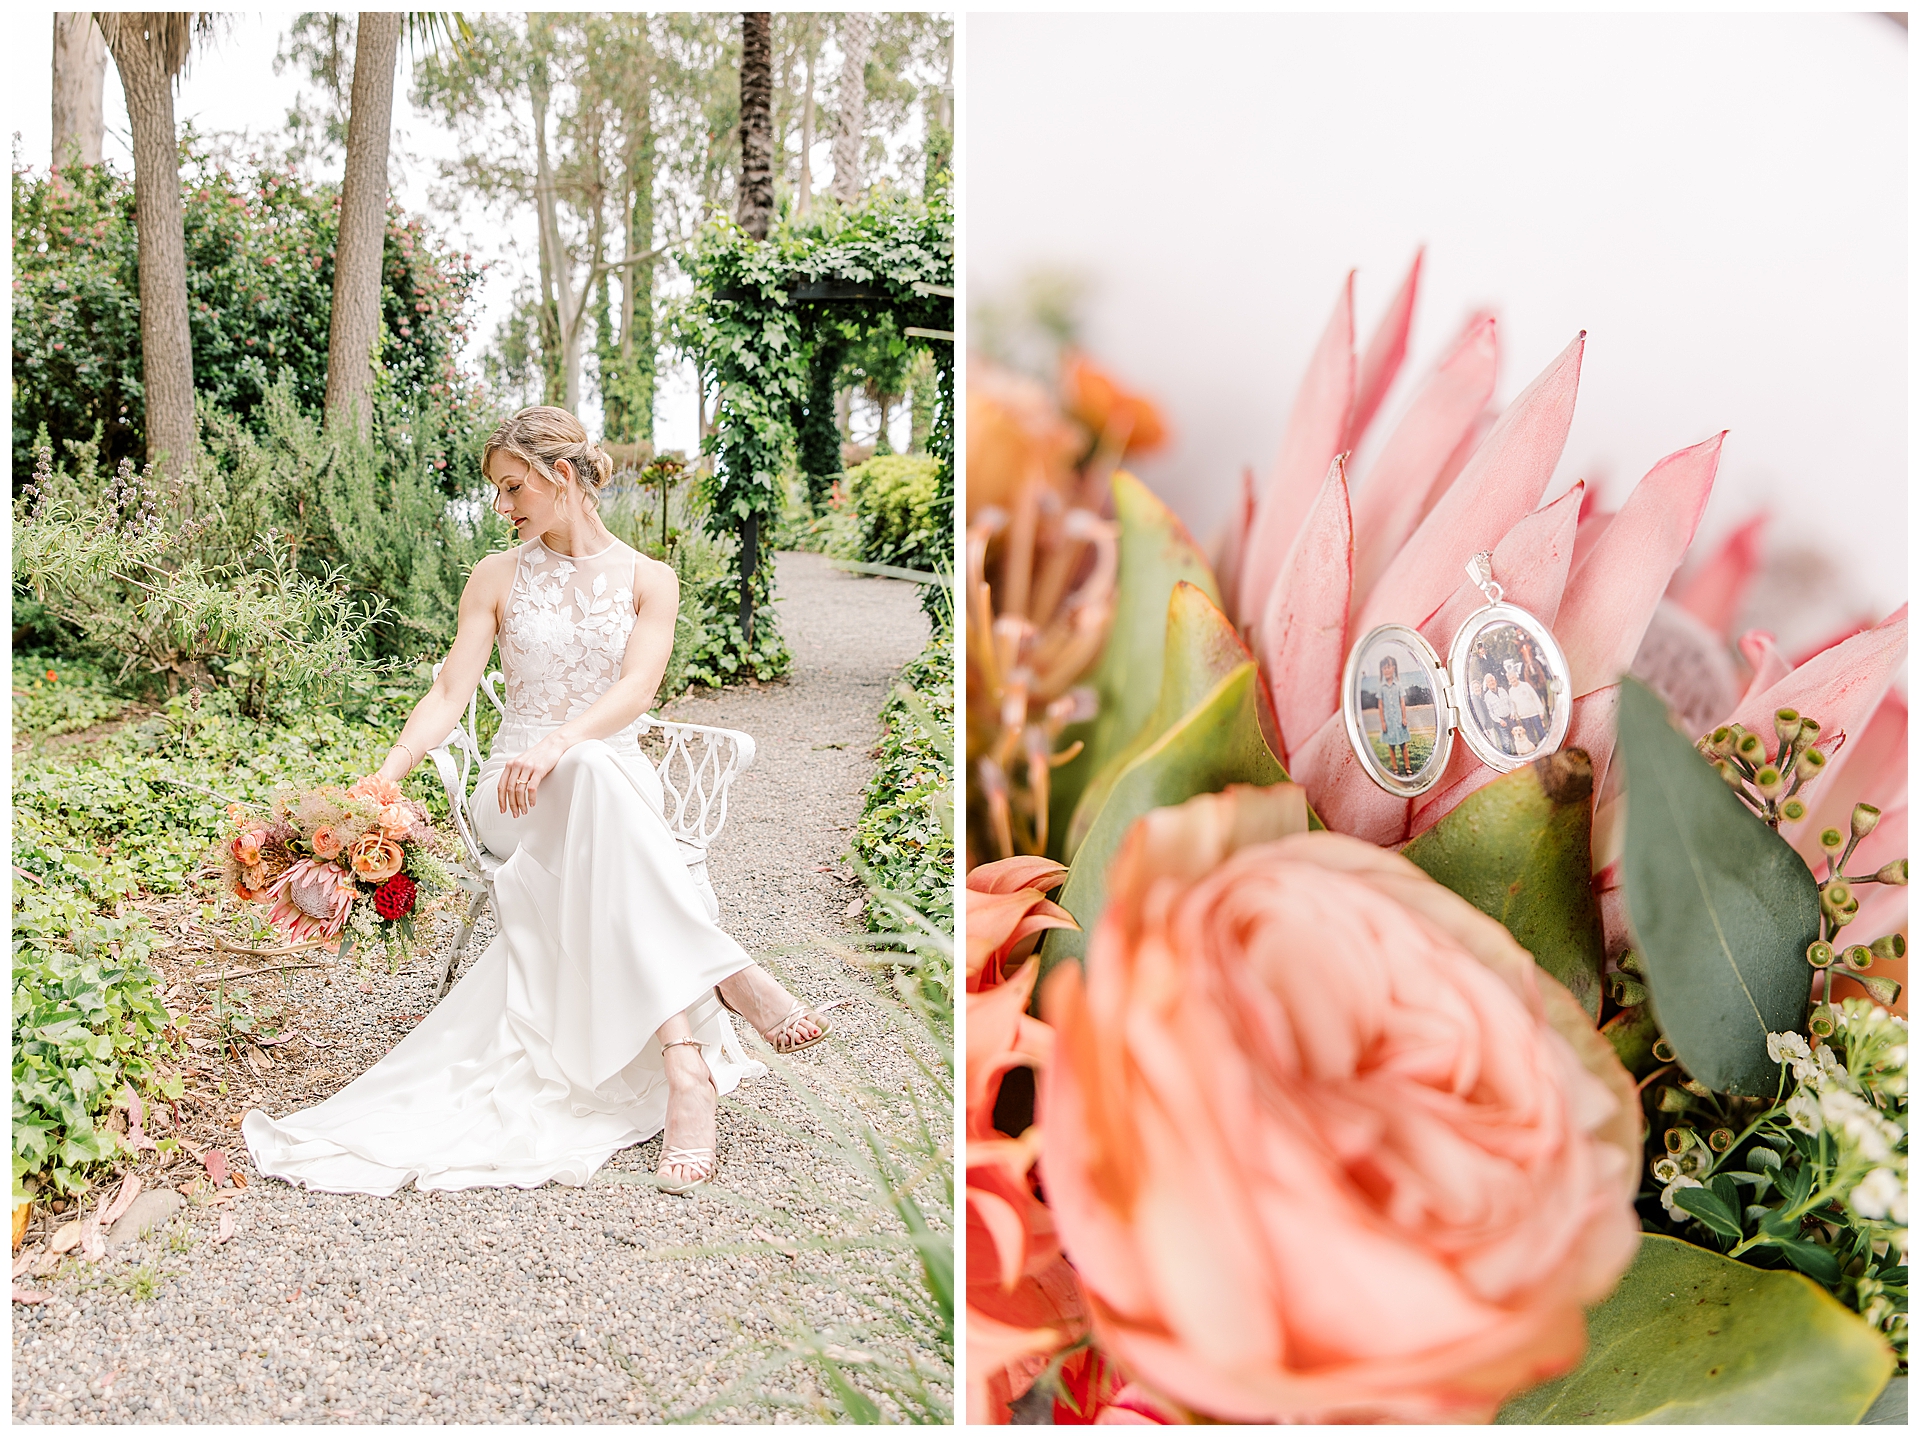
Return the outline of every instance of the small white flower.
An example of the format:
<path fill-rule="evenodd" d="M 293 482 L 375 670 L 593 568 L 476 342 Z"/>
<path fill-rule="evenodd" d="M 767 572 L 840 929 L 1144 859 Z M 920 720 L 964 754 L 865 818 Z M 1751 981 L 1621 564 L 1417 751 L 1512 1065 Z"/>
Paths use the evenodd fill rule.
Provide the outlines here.
<path fill-rule="evenodd" d="M 1768 1033 L 1766 1044 L 1767 1052 L 1770 1060 L 1777 1063 L 1793 1060 L 1805 1060 L 1811 1056 L 1806 1040 L 1795 1032 Z"/>
<path fill-rule="evenodd" d="M 1681 1176 L 1675 1179 L 1664 1188 L 1661 1194 L 1662 1205 L 1669 1218 L 1676 1220 L 1684 1220 L 1691 1217 L 1685 1210 L 1677 1207 L 1673 1199 L 1678 1191 L 1684 1188 L 1699 1188 L 1705 1185 L 1690 1177 Z"/>
<path fill-rule="evenodd" d="M 1785 1105 L 1785 1111 L 1794 1128 L 1815 1137 L 1823 1130 L 1820 1101 L 1812 1093 L 1802 1090 L 1790 1097 Z"/>
<path fill-rule="evenodd" d="M 1906 1222 L 1906 1192 L 1900 1179 L 1890 1168 L 1878 1167 L 1869 1172 L 1855 1188 L 1849 1198 L 1849 1203 L 1861 1216 L 1873 1219 L 1891 1218 L 1900 1223 Z"/>

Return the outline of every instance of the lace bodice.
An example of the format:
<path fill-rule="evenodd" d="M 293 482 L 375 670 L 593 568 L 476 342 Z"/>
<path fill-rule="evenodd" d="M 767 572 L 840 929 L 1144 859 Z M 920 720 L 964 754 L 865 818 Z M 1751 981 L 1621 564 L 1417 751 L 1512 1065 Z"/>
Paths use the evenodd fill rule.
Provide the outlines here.
<path fill-rule="evenodd" d="M 580 558 L 555 554 L 537 538 L 521 545 L 505 621 L 498 636 L 506 694 L 506 716 L 493 752 L 522 752 L 530 735 L 571 720 L 587 710 L 619 676 L 635 617 L 633 586 L 637 552 L 617 539 L 600 552 Z M 608 741 L 623 740 L 640 728 L 638 721 Z"/>

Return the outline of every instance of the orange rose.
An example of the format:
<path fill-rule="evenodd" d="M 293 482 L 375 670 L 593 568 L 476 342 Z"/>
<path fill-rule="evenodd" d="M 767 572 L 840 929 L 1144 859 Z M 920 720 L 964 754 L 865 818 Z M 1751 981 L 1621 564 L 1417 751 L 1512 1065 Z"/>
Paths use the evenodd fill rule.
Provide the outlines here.
<path fill-rule="evenodd" d="M 368 834 L 352 844 L 348 851 L 348 862 L 355 876 L 366 882 L 382 882 L 399 872 L 404 862 L 404 855 L 399 845 L 377 834 Z"/>
<path fill-rule="evenodd" d="M 404 839 L 416 821 L 416 816 L 411 806 L 402 800 L 383 805 L 379 811 L 378 820 L 381 830 L 386 837 L 397 842 Z"/>
<path fill-rule="evenodd" d="M 330 860 L 338 856 L 343 845 L 331 828 L 323 825 L 314 831 L 311 841 L 311 846 L 316 856 L 324 860 Z"/>
<path fill-rule="evenodd" d="M 1041 1177 L 1064 1246 L 1086 1292 L 1097 1340 L 1146 1393 L 1173 1408 L 1233 1422 L 1488 1421 L 1506 1397 L 1574 1366 L 1585 1344 L 1582 1308 L 1607 1294 L 1635 1252 L 1639 1112 L 1631 1080 L 1573 1000 L 1500 926 L 1395 854 L 1335 833 L 1307 832 L 1300 790 L 1287 784 L 1211 795 L 1147 815 L 1130 832 L 1110 870 L 1112 899 L 1092 937 L 1086 970 L 1064 963 L 1043 988 L 1056 1054 L 1040 1075 Z"/>

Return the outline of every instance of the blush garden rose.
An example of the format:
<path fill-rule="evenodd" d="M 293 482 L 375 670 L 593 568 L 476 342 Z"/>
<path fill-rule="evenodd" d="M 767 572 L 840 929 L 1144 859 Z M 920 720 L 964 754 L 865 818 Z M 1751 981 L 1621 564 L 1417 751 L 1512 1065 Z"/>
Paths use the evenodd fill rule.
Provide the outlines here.
<path fill-rule="evenodd" d="M 1095 1338 L 1144 1392 L 1180 1413 L 1230 1421 L 1485 1421 L 1509 1395 L 1574 1366 L 1584 1346 L 1583 1306 L 1604 1297 L 1630 1262 L 1640 1232 L 1632 1207 L 1641 1123 L 1631 1080 L 1573 1000 L 1500 926 L 1396 855 L 1347 836 L 1305 830 L 1305 801 L 1293 784 L 1234 789 L 1146 815 L 1132 830 L 1112 868 L 1112 899 L 1091 940 L 1086 972 L 1067 962 L 1045 980 L 1043 1012 L 1057 1034 L 1054 1057 L 1041 1074 L 1039 1119 L 1048 1137 L 1038 1166 L 1054 1220 L 1092 1311 Z"/>

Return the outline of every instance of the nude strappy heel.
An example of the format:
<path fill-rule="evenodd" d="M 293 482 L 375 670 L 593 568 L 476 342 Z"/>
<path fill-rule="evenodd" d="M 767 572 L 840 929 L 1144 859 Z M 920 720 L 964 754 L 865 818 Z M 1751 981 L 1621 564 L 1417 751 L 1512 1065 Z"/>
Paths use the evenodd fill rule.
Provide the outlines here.
<path fill-rule="evenodd" d="M 663 1152 L 656 1174 L 660 1192 L 674 1196 L 688 1196 L 711 1181 L 717 1169 L 717 1151 L 713 1147 L 693 1148 L 663 1146 Z M 695 1174 L 690 1181 L 678 1181 L 667 1179 L 664 1174 L 668 1168 L 689 1169 Z M 701 1046 L 698 1039 L 689 1037 L 662 1043 L 661 1050 L 684 1045 Z M 713 1087 L 712 1076 L 708 1072 L 708 1083 Z"/>
<path fill-rule="evenodd" d="M 823 1041 L 832 1031 L 831 1025 L 826 1019 L 811 1011 L 803 1001 L 797 1000 L 787 1014 L 769 1029 L 756 1029 L 778 1055 L 786 1056 L 796 1053 Z M 811 1021 L 821 1030 L 814 1037 L 794 1042 L 791 1030 L 802 1019 Z M 716 985 L 714 992 L 724 1007 L 751 1025 L 751 1019 L 730 1003 Z"/>

